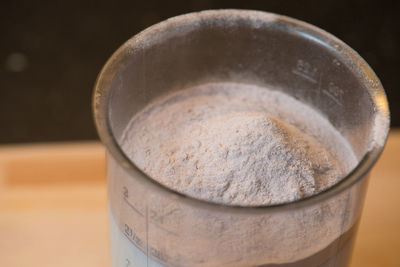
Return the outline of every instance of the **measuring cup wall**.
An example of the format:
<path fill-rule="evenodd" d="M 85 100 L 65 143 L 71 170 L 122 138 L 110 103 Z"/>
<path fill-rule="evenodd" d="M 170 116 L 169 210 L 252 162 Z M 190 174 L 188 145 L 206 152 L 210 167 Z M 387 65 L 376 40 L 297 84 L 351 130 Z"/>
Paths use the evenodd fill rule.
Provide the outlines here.
<path fill-rule="evenodd" d="M 116 261 L 133 263 L 139 259 L 169 266 L 250 266 L 256 266 L 266 264 L 282 264 L 301 262 L 302 266 L 318 266 L 328 261 L 336 263 L 331 266 L 347 266 L 361 211 L 367 182 L 367 177 L 346 190 L 326 200 L 298 208 L 278 207 L 269 210 L 226 207 L 205 207 L 189 200 L 185 197 L 171 192 L 160 194 L 153 186 L 144 184 L 135 179 L 111 159 L 108 162 L 110 213 L 113 223 L 122 230 L 123 236 L 114 233 L 114 246 L 121 247 L 128 240 L 135 246 L 129 250 L 118 248 L 113 256 Z"/>
<path fill-rule="evenodd" d="M 309 24 L 286 17 L 264 12 L 244 10 L 212 10 L 175 17 L 150 27 L 129 40 L 114 53 L 101 71 L 95 86 L 93 109 L 99 135 L 107 149 L 107 165 L 112 248 L 114 266 L 248 266 L 272 264 L 289 264 L 285 266 L 347 266 L 352 245 L 361 212 L 370 169 L 378 158 L 384 146 L 389 127 L 389 112 L 385 93 L 377 77 L 364 60 L 348 46 L 330 34 Z M 209 82 L 239 82 L 282 91 L 320 112 L 347 140 L 359 161 L 358 165 L 342 181 L 325 191 L 310 197 L 281 205 L 252 208 L 226 206 L 181 195 L 154 181 L 132 163 L 121 148 L 123 131 L 133 116 L 151 102 L 166 94 Z"/>

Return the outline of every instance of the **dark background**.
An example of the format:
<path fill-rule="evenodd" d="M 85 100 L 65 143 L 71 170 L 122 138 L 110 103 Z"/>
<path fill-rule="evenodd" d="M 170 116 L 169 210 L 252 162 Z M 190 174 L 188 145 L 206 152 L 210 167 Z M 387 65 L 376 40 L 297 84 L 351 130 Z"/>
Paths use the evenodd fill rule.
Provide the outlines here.
<path fill-rule="evenodd" d="M 97 137 L 91 115 L 91 95 L 96 76 L 107 59 L 122 43 L 141 30 L 168 17 L 199 10 L 225 8 L 255 9 L 268 11 L 293 17 L 313 24 L 334 34 L 355 49 L 370 64 L 382 81 L 387 93 L 392 114 L 392 126 L 400 126 L 400 93 L 399 89 L 400 71 L 400 1 L 368 1 L 364 0 L 304 1 L 294 0 L 238 1 L 195 0 L 181 1 L 91 1 L 65 0 L 63 1 L 12 1 L 0 3 L 0 126 L 0 143 L 77 140 L 96 139 Z"/>

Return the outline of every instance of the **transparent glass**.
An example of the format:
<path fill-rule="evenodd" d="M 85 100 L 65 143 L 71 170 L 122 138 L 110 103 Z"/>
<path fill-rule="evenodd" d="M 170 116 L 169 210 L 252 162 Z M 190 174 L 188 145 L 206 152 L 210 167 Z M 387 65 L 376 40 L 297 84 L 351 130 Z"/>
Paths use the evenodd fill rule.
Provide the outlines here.
<path fill-rule="evenodd" d="M 376 75 L 357 53 L 335 37 L 311 25 L 286 17 L 264 12 L 244 10 L 218 10 L 193 13 L 172 18 L 147 29 L 130 39 L 112 55 L 101 72 L 95 86 L 93 108 L 98 132 L 107 149 L 107 167 L 113 266 L 347 266 L 361 213 L 370 169 L 382 151 L 389 128 L 389 113 L 385 93 Z M 228 81 L 277 88 L 320 111 L 348 141 L 359 160 L 357 167 L 338 184 L 312 197 L 278 205 L 247 208 L 222 205 L 194 199 L 169 189 L 148 177 L 126 157 L 119 143 L 122 133 L 132 116 L 156 98 L 170 92 L 210 82 L 223 82 Z"/>

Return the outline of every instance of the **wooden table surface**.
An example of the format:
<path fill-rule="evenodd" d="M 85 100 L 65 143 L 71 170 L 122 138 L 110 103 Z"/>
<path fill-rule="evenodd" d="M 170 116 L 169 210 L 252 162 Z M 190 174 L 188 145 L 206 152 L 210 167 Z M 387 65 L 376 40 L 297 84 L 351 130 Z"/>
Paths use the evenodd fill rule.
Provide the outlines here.
<path fill-rule="evenodd" d="M 81 143 L 69 143 L 4 146 L 0 147 L 0 266 L 9 267 L 27 266 L 32 267 L 63 267 L 103 267 L 110 265 L 106 186 L 104 162 L 105 160 L 104 149 L 99 142 L 83 142 Z M 369 186 L 364 210 L 353 255 L 352 267 L 387 266 L 400 266 L 400 160 L 400 130 L 391 131 L 384 153 L 373 170 Z"/>

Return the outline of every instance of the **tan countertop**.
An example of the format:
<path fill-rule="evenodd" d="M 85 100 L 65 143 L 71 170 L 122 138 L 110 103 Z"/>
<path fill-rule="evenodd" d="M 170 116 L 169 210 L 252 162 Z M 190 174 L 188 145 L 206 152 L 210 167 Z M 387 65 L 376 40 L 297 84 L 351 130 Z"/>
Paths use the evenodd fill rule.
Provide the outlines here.
<path fill-rule="evenodd" d="M 0 147 L 0 266 L 11 267 L 27 266 L 54 267 L 70 266 L 77 267 L 103 267 L 110 265 L 108 229 L 106 185 L 104 161 L 104 149 L 99 142 L 83 142 L 81 143 L 67 143 L 7 146 Z M 400 160 L 400 130 L 391 131 L 384 153 L 373 170 L 367 193 L 367 197 L 354 251 L 351 267 L 388 266 L 400 266 Z"/>

